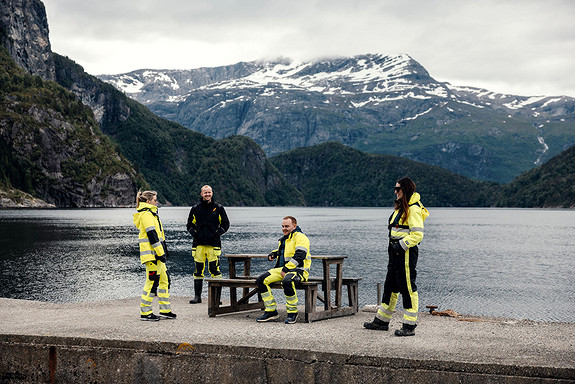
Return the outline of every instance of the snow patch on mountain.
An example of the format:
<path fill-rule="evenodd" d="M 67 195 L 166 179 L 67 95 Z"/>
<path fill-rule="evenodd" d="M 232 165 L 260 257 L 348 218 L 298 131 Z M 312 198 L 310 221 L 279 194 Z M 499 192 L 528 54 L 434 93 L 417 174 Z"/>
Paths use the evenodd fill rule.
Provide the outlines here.
<path fill-rule="evenodd" d="M 113 86 L 127 94 L 131 94 L 140 92 L 145 84 L 141 81 L 134 77 L 129 75 L 121 75 L 117 80 L 113 81 L 109 81 Z"/>
<path fill-rule="evenodd" d="M 434 108 L 429 108 L 429 109 L 412 117 L 408 117 L 401 120 L 401 121 L 405 121 L 414 120 L 421 116 L 422 116 L 432 111 L 433 109 Z"/>
<path fill-rule="evenodd" d="M 542 147 L 541 153 L 537 159 L 534 163 L 536 166 L 542 164 L 542 157 L 548 152 L 549 148 L 549 147 L 545 142 L 544 138 L 542 136 L 538 136 L 537 139 L 539 143 Z"/>
<path fill-rule="evenodd" d="M 558 98 L 552 98 L 546 101 L 541 107 L 546 107 L 553 103 L 559 102 L 563 100 L 564 99 L 560 97 Z"/>
<path fill-rule="evenodd" d="M 202 89 L 253 88 L 274 86 L 289 90 L 305 90 L 330 94 L 338 94 L 344 91 L 341 87 L 342 84 L 366 84 L 362 90 L 361 93 L 379 93 L 389 91 L 401 91 L 412 85 L 402 77 L 412 74 L 408 67 L 414 62 L 408 55 L 387 56 L 383 61 L 380 55 L 357 60 L 336 70 L 326 62 L 316 62 L 308 63 L 295 61 L 288 63 L 266 63 L 257 71 L 245 77 L 206 85 Z M 317 67 L 321 70 L 310 71 L 313 67 Z M 371 87 L 367 85 L 377 83 Z"/>
<path fill-rule="evenodd" d="M 166 102 L 173 103 L 177 103 L 185 101 L 189 95 L 190 94 L 186 94 L 184 95 L 180 95 L 168 96 L 168 99 L 167 97 Z"/>
<path fill-rule="evenodd" d="M 540 96 L 536 97 L 530 97 L 526 99 L 522 100 L 523 99 L 516 99 L 512 101 L 503 105 L 507 107 L 507 108 L 512 109 L 522 109 L 530 105 L 538 102 L 546 98 L 545 96 Z"/>

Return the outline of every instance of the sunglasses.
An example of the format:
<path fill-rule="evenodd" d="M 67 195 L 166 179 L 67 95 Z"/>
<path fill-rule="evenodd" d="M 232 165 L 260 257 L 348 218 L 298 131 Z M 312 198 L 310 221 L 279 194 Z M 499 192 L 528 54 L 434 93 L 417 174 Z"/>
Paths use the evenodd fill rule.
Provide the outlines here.
<path fill-rule="evenodd" d="M 394 187 L 394 191 L 397 192 L 398 192 L 403 188 L 399 187 Z"/>

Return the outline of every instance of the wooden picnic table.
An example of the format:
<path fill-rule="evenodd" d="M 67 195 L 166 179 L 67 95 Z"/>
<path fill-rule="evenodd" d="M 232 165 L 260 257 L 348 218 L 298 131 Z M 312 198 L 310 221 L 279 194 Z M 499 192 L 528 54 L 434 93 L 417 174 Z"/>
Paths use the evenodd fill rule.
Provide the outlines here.
<path fill-rule="evenodd" d="M 323 279 L 322 284 L 325 310 L 329 310 L 335 308 L 341 307 L 342 303 L 343 262 L 348 256 L 336 255 L 311 255 L 312 260 L 321 260 L 323 268 Z M 257 258 L 264 258 L 267 260 L 268 256 L 260 254 L 227 254 L 224 256 L 228 259 L 229 267 L 229 278 L 234 279 L 238 277 L 236 267 L 236 263 L 243 262 L 243 272 L 245 277 L 251 277 L 251 260 Z M 336 266 L 335 279 L 335 284 L 331 284 L 331 275 L 330 268 L 331 264 Z M 331 290 L 333 285 L 335 285 L 335 302 L 332 307 Z M 270 262 L 270 269 L 272 267 Z M 312 262 L 312 269 L 314 265 Z"/>
<path fill-rule="evenodd" d="M 337 255 L 312 255 L 312 260 L 322 260 L 323 275 L 318 278 L 310 275 L 309 280 L 300 284 L 296 288 L 305 290 L 306 321 L 310 321 L 353 314 L 358 311 L 358 278 L 343 278 L 343 263 L 347 256 Z M 227 313 L 259 308 L 263 308 L 263 304 L 258 296 L 258 303 L 249 303 L 249 299 L 259 293 L 255 284 L 256 275 L 251 276 L 251 265 L 253 259 L 267 259 L 268 255 L 258 254 L 225 254 L 229 264 L 229 279 L 208 279 L 208 311 L 210 316 Z M 230 287 L 230 305 L 225 307 L 220 306 L 221 287 Z M 347 288 L 349 301 L 349 307 L 342 307 L 342 288 L 345 284 Z M 324 303 L 324 311 L 316 311 L 316 298 Z M 238 263 L 243 264 L 242 275 L 238 274 Z M 317 293 L 317 284 L 321 284 L 323 294 Z M 335 265 L 335 275 L 333 278 L 330 270 L 332 265 Z M 237 289 L 242 289 L 242 296 L 239 300 Z M 279 283 L 275 283 L 271 288 L 280 288 Z M 335 294 L 332 302 L 332 290 Z M 312 262 L 312 272 L 315 264 Z M 273 267 L 271 262 L 268 269 Z"/>

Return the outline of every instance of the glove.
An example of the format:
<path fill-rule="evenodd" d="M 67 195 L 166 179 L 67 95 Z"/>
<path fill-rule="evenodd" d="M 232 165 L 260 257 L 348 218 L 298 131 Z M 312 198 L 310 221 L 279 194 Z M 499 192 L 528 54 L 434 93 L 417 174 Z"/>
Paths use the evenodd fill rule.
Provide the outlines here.
<path fill-rule="evenodd" d="M 163 246 L 165 255 L 164 254 L 165 258 L 169 257 L 167 245 L 165 241 L 161 241 L 161 242 Z"/>
<path fill-rule="evenodd" d="M 271 261 L 278 257 L 277 252 L 278 251 L 273 251 L 268 254 L 268 260 Z"/>
<path fill-rule="evenodd" d="M 167 260 L 166 259 L 165 255 L 161 256 L 156 256 L 156 259 L 164 263 L 166 263 Z"/>
<path fill-rule="evenodd" d="M 401 246 L 399 242 L 395 242 L 391 244 L 392 250 L 395 254 L 402 254 L 405 252 Z"/>

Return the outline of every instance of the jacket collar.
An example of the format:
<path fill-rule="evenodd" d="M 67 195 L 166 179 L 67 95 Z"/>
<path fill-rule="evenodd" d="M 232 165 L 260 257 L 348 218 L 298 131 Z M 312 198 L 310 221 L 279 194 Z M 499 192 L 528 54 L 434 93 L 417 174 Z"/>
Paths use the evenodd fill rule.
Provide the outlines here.
<path fill-rule="evenodd" d="M 201 205 L 210 206 L 215 204 L 215 201 L 213 197 L 212 198 L 210 201 L 211 202 L 207 202 L 201 197 L 200 196 L 200 201 L 199 201 Z"/>
<path fill-rule="evenodd" d="M 290 238 L 297 232 L 303 233 L 300 227 L 299 226 L 295 226 L 297 227 L 291 232 L 287 235 L 282 236 L 279 240 L 279 241 L 283 241 Z"/>
<path fill-rule="evenodd" d="M 411 205 L 420 201 L 420 194 L 416 192 L 414 192 L 410 198 L 408 204 Z"/>
<path fill-rule="evenodd" d="M 144 202 L 141 202 L 138 204 L 137 211 L 140 212 L 144 210 L 149 210 L 155 213 L 157 213 L 157 211 L 158 207 L 154 205 Z"/>

